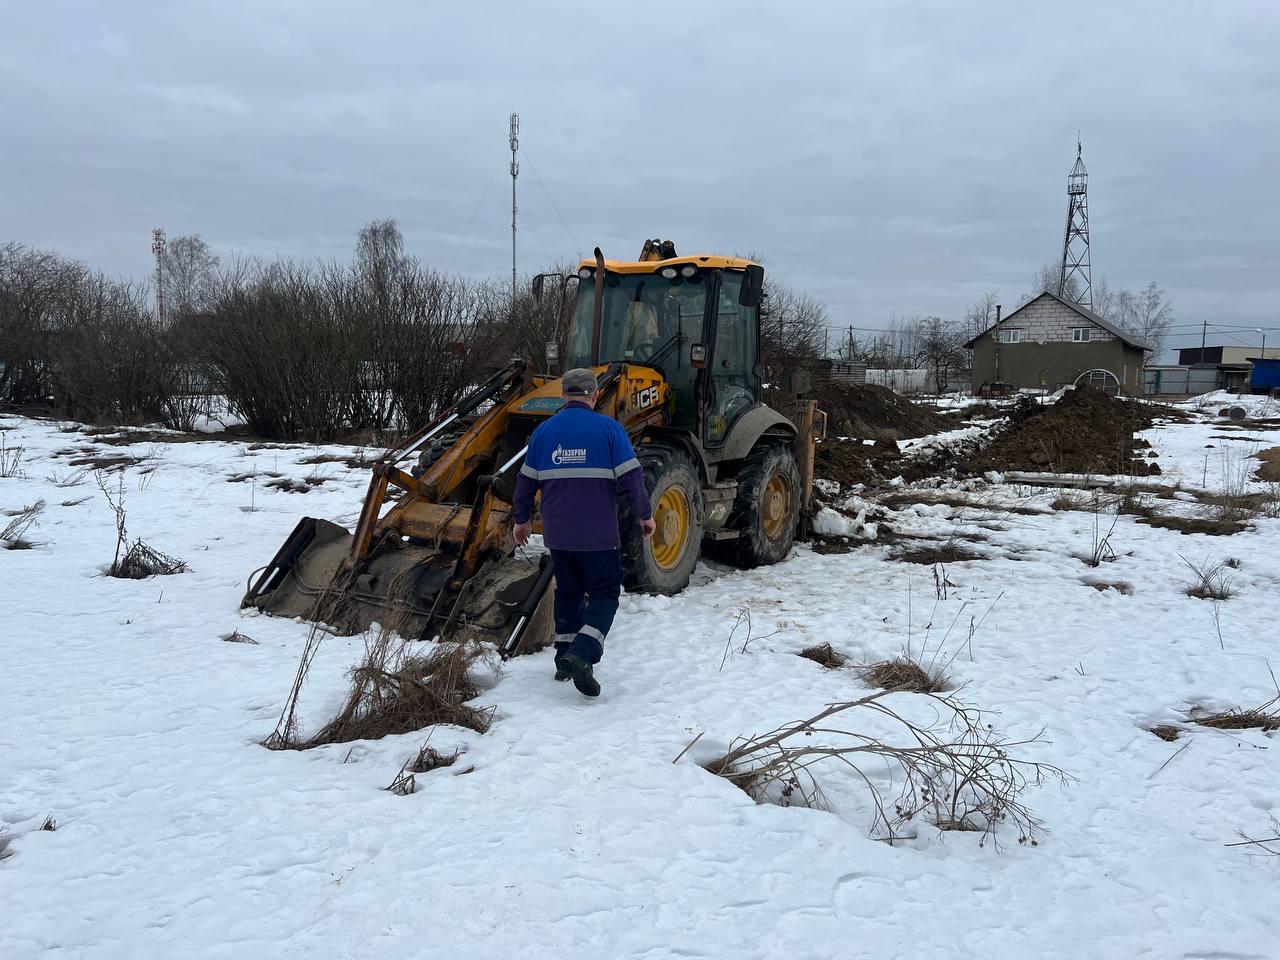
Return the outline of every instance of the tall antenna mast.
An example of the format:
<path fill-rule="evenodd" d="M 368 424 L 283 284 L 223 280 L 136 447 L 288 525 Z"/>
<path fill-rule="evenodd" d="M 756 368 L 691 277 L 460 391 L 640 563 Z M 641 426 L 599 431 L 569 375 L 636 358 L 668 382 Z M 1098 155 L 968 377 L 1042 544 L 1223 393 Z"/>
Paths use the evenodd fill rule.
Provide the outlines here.
<path fill-rule="evenodd" d="M 512 293 L 511 310 L 512 320 L 515 316 L 517 291 L 516 246 L 517 214 L 516 185 L 519 170 L 519 166 L 516 159 L 518 148 L 519 119 L 518 114 L 513 112 L 510 116 L 509 129 L 509 140 L 512 157 L 510 167 L 510 172 L 512 183 Z"/>
<path fill-rule="evenodd" d="M 1068 177 L 1068 207 L 1062 259 L 1057 294 L 1092 309 L 1090 241 L 1089 237 L 1087 203 L 1087 172 L 1082 160 L 1082 147 L 1078 137 L 1076 161 Z M 1076 288 L 1073 292 L 1070 287 L 1073 280 Z"/>
<path fill-rule="evenodd" d="M 155 256 L 156 311 L 158 319 L 162 324 L 165 320 L 165 306 L 163 262 L 166 245 L 165 233 L 161 227 L 153 228 L 153 238 L 152 249 Z"/>

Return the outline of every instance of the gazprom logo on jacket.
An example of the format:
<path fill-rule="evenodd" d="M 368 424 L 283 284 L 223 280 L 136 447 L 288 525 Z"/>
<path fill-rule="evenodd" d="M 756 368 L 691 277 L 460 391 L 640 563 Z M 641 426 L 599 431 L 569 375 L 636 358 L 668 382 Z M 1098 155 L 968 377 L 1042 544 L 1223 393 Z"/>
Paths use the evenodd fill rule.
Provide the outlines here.
<path fill-rule="evenodd" d="M 557 466 L 572 464 L 581 464 L 586 462 L 587 452 L 585 448 L 566 448 L 559 446 L 552 452 L 550 458 L 552 463 Z"/>

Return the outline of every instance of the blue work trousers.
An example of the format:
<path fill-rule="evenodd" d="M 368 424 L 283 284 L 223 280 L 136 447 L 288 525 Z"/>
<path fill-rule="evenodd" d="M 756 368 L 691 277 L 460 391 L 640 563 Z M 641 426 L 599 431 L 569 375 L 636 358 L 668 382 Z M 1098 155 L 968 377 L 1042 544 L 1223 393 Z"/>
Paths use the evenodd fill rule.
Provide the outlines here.
<path fill-rule="evenodd" d="M 552 549 L 551 553 L 556 584 L 554 615 L 556 631 L 555 644 L 557 658 L 567 652 L 591 664 L 598 663 L 602 657 L 604 640 L 612 624 L 618 607 L 622 576 L 620 554 L 618 549 L 595 551 L 565 551 Z"/>

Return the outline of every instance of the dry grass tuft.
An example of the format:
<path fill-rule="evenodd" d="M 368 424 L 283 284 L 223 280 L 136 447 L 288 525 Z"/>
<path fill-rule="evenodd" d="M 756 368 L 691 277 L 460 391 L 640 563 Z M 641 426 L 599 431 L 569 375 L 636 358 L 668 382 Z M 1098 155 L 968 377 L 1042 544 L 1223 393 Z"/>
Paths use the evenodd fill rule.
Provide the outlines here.
<path fill-rule="evenodd" d="M 266 482 L 266 487 L 289 493 L 306 493 L 324 484 L 332 478 L 317 469 L 300 480 L 289 477 L 279 477 Z"/>
<path fill-rule="evenodd" d="M 1169 742 L 1177 740 L 1181 732 L 1179 728 L 1173 725 L 1163 724 L 1150 728 L 1150 732 L 1162 740 Z"/>
<path fill-rule="evenodd" d="M 32 543 L 25 538 L 26 532 L 37 523 L 37 519 L 45 509 L 46 504 L 44 500 L 39 500 L 32 504 L 25 506 L 18 510 L 8 511 L 7 514 L 11 519 L 0 532 L 0 547 L 13 550 L 31 549 Z"/>
<path fill-rule="evenodd" d="M 116 471 L 145 462 L 149 458 L 132 456 L 123 454 L 105 454 L 94 452 L 80 455 L 69 461 L 71 466 L 100 471 Z"/>
<path fill-rule="evenodd" d="M 250 636 L 243 634 L 236 630 L 229 634 L 225 635 L 221 638 L 224 642 L 236 643 L 254 645 L 258 645 L 258 641 Z"/>
<path fill-rule="evenodd" d="M 827 669 L 834 669 L 842 667 L 847 663 L 848 658 L 844 655 L 833 649 L 830 643 L 824 642 L 806 648 L 799 652 L 798 656 L 814 661 Z"/>
<path fill-rule="evenodd" d="M 47 816 L 39 829 L 43 831 L 55 831 L 57 828 L 57 824 L 51 814 L 47 815 Z"/>
<path fill-rule="evenodd" d="M 463 752 L 461 748 L 455 749 L 452 753 L 446 754 L 438 751 L 428 745 L 424 744 L 407 768 L 413 774 L 425 773 L 435 769 L 452 766 Z"/>
<path fill-rule="evenodd" d="M 1054 511 L 1070 511 L 1091 509 L 1091 502 L 1088 498 L 1076 492 L 1067 491 L 1057 495 L 1050 505 Z"/>
<path fill-rule="evenodd" d="M 364 739 L 377 739 L 438 724 L 452 724 L 484 733 L 491 724 L 494 710 L 474 707 L 468 704 L 479 692 L 468 677 L 469 671 L 488 656 L 479 643 L 444 641 L 428 644 L 429 652 L 424 655 L 409 655 L 410 644 L 390 629 L 380 628 L 368 644 L 365 661 L 352 671 L 352 688 L 340 713 L 311 738 L 298 746 L 305 748 Z"/>
<path fill-rule="evenodd" d="M 367 469 L 377 462 L 378 457 L 376 452 L 366 452 L 358 448 L 353 454 L 344 454 L 318 453 L 301 459 L 297 462 L 307 465 L 330 463 L 341 463 L 353 469 Z"/>
<path fill-rule="evenodd" d="M 145 579 L 152 576 L 164 576 L 180 574 L 190 569 L 184 561 L 167 555 L 153 548 L 141 540 L 137 538 L 124 554 L 117 559 L 108 570 L 107 575 L 112 577 L 128 579 Z"/>
<path fill-rule="evenodd" d="M 1193 572 L 1194 578 L 1187 586 L 1185 593 L 1189 596 L 1201 599 L 1224 601 L 1235 595 L 1236 591 L 1232 585 L 1232 578 L 1227 571 L 1236 568 L 1237 564 L 1233 565 L 1230 559 L 1224 560 L 1211 564 L 1206 560 L 1199 565 L 1184 557 L 1179 555 L 1184 564 Z"/>
<path fill-rule="evenodd" d="M 1252 709 L 1233 708 L 1219 713 L 1192 719 L 1196 724 L 1217 729 L 1235 730 L 1256 728 L 1265 731 L 1280 729 L 1280 694 L 1278 696 Z"/>
<path fill-rule="evenodd" d="M 396 795 L 407 796 L 416 792 L 416 776 L 439 768 L 452 766 L 463 752 L 462 748 L 455 749 L 452 754 L 444 754 L 424 743 L 415 757 L 405 762 L 386 789 Z M 465 774 L 474 771 L 473 767 L 461 772 Z"/>
<path fill-rule="evenodd" d="M 900 690 L 912 692 L 934 694 L 942 692 L 948 688 L 947 678 L 940 673 L 932 674 L 915 661 L 907 657 L 903 656 L 894 659 L 872 664 L 862 669 L 860 678 L 872 685 L 887 690 Z"/>
<path fill-rule="evenodd" d="M 24 448 L 7 446 L 3 433 L 0 433 L 0 478 L 15 478 L 22 477 L 21 463 L 24 455 Z"/>
<path fill-rule="evenodd" d="M 45 512 L 45 500 L 37 500 L 24 508 L 6 512 L 6 516 L 12 517 L 0 533 L 0 547 L 11 550 L 30 550 L 32 544 L 26 537 L 26 532 L 35 524 L 38 517 Z"/>

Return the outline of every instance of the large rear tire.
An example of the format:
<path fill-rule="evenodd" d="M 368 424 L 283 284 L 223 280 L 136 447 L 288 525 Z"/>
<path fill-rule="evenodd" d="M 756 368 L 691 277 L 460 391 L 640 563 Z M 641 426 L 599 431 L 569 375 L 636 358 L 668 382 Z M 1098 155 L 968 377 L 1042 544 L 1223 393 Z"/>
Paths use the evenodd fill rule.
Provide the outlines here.
<path fill-rule="evenodd" d="M 687 585 L 700 553 L 703 528 L 702 486 L 697 471 L 687 455 L 675 448 L 652 444 L 643 446 L 637 454 L 645 474 L 645 485 L 649 492 L 656 528 L 653 538 L 642 538 L 638 520 L 624 496 L 619 506 L 623 585 L 630 591 L 672 595 L 681 592 Z"/>
<path fill-rule="evenodd" d="M 801 495 L 799 470 L 791 449 L 780 443 L 759 444 L 747 457 L 737 475 L 738 490 L 726 526 L 739 531 L 738 539 L 723 542 L 722 556 L 731 563 L 746 568 L 775 564 L 785 559 L 794 544 L 798 526 Z"/>

